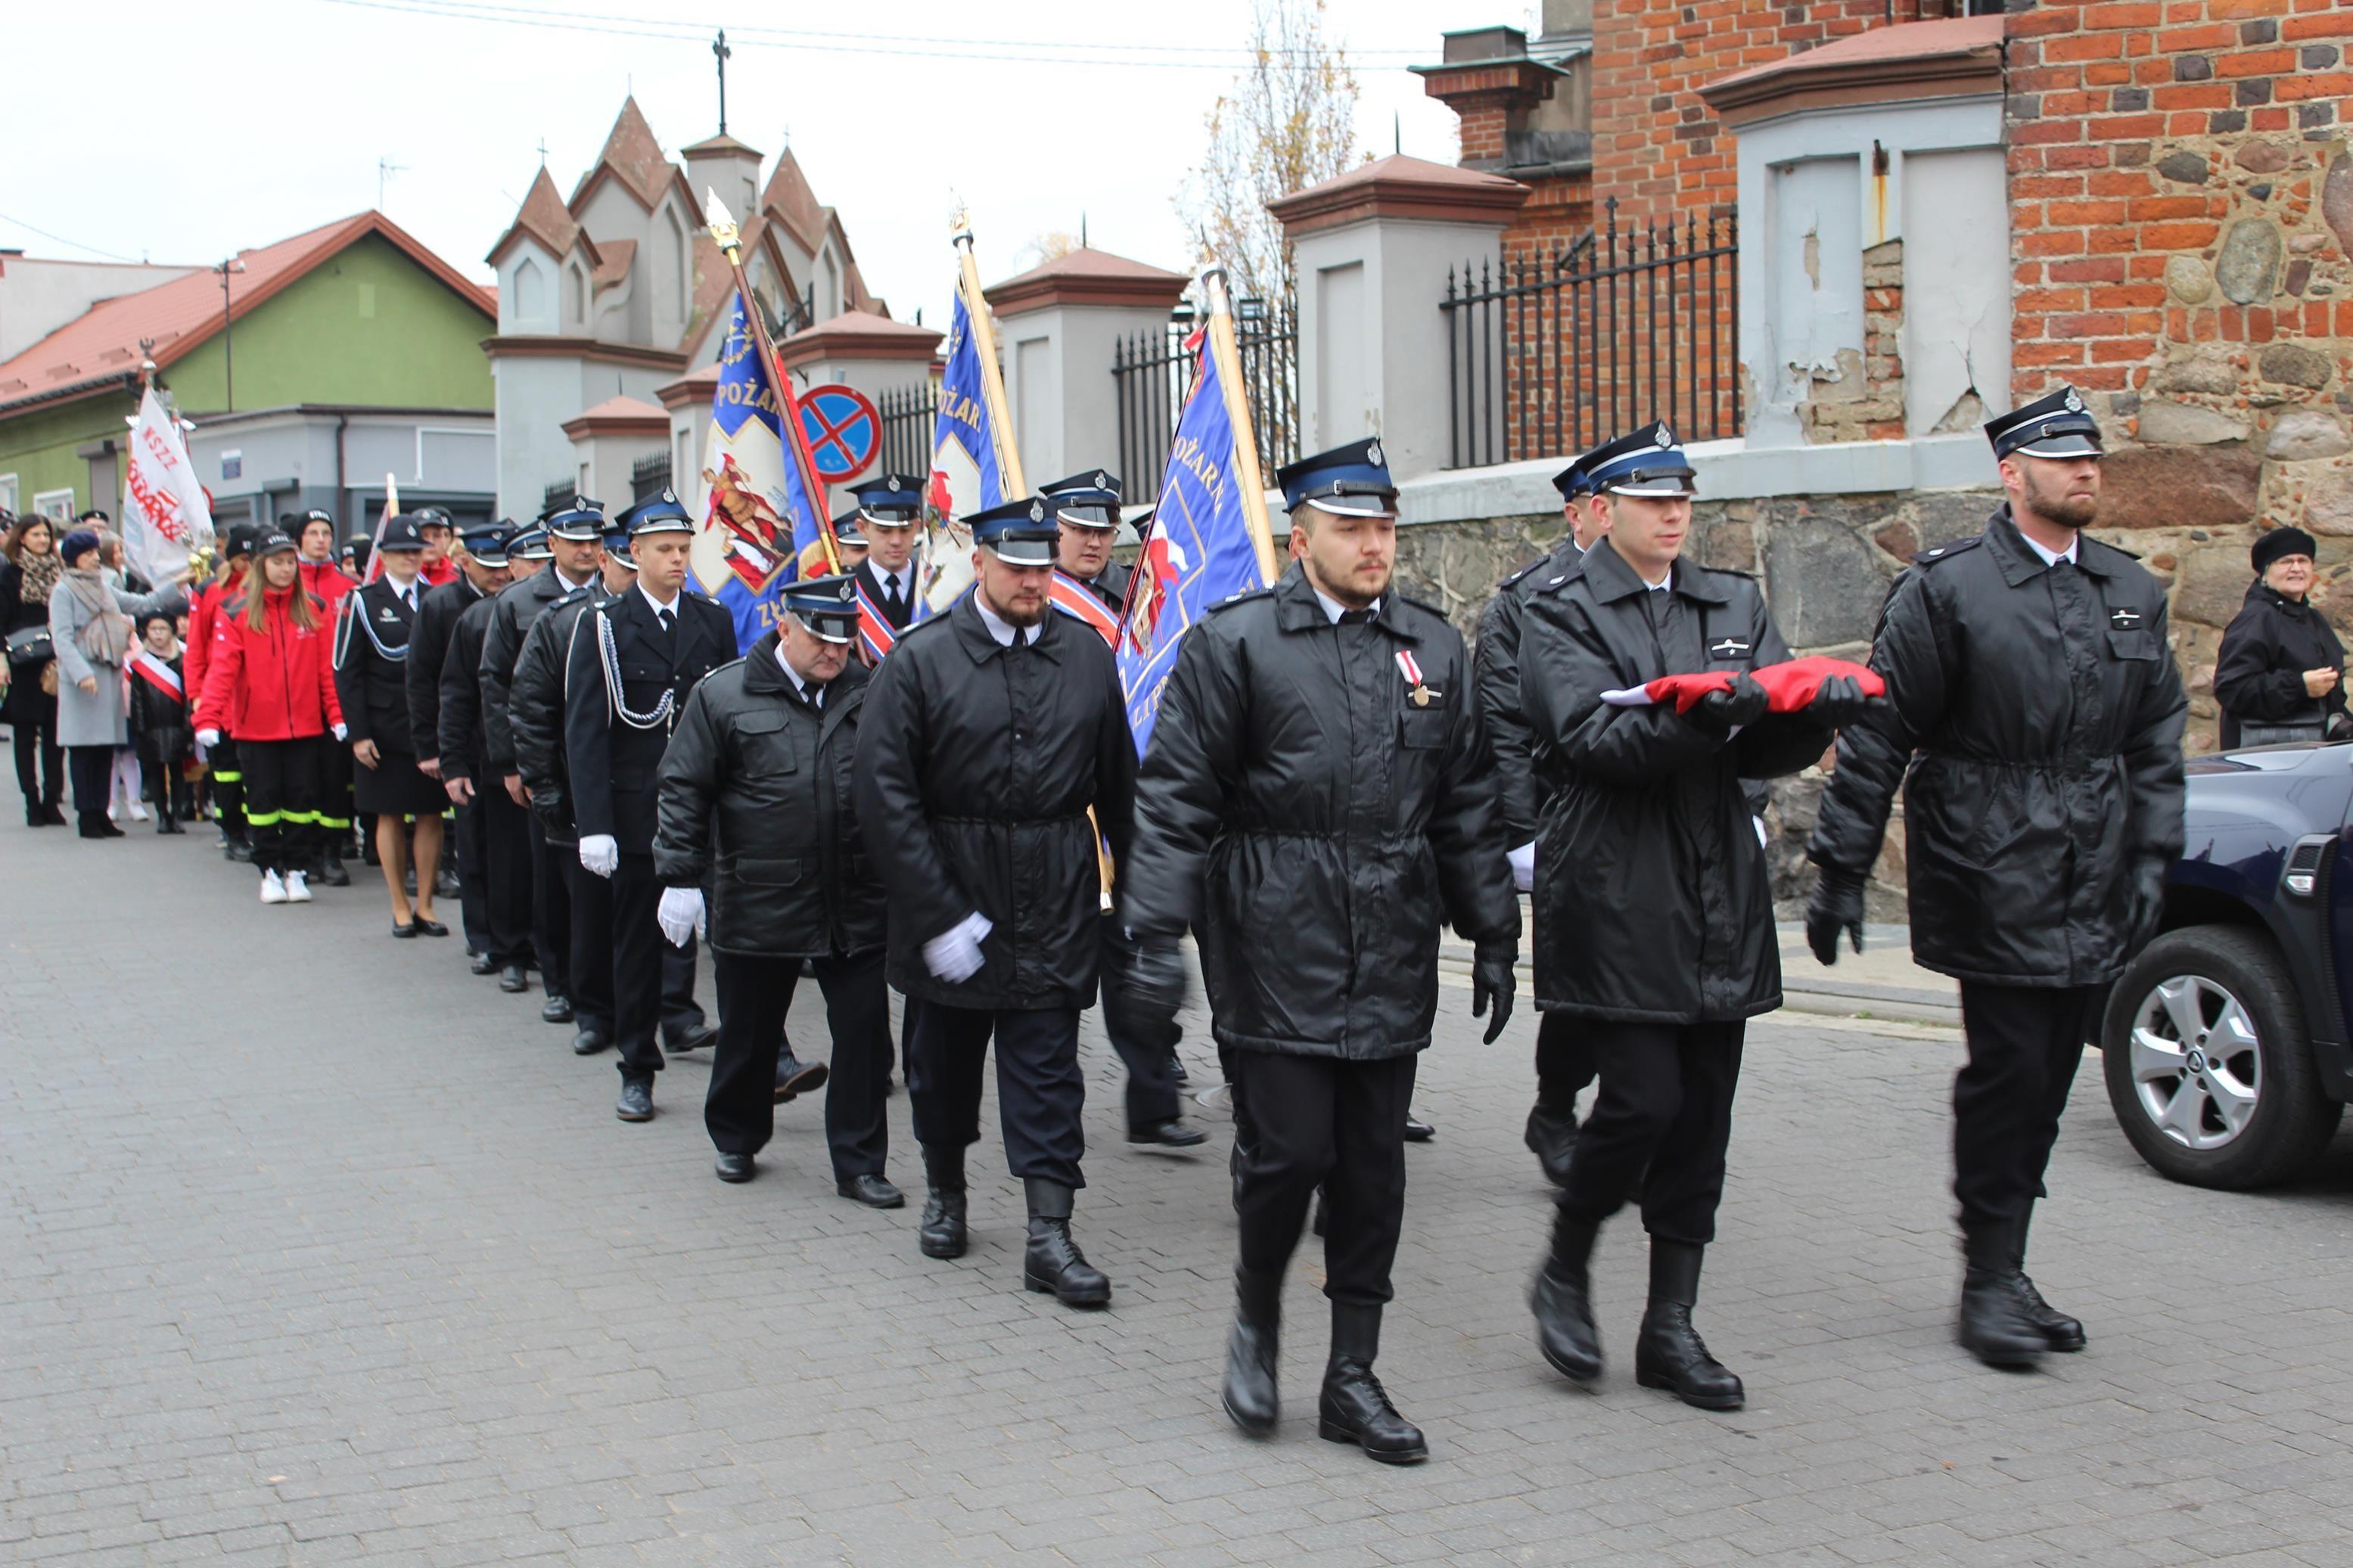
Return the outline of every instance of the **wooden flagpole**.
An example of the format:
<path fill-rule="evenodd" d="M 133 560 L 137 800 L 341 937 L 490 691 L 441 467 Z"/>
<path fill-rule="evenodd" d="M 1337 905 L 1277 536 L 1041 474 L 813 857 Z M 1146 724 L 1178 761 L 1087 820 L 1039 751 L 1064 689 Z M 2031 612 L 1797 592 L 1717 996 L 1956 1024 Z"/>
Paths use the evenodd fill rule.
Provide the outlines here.
<path fill-rule="evenodd" d="M 969 224 L 960 215 L 952 240 L 959 254 L 961 287 L 981 369 L 984 395 L 991 415 L 992 437 L 1007 501 L 1029 494 L 1014 436 L 989 309 L 982 290 Z"/>
<path fill-rule="evenodd" d="M 779 431 L 786 460 L 800 468 L 803 490 L 818 515 L 815 520 L 826 554 L 829 574 L 838 575 L 843 572 L 841 550 L 829 517 L 823 485 L 803 458 L 802 436 L 780 381 L 786 374 L 742 263 L 740 232 L 733 217 L 713 190 L 706 186 L 706 218 L 711 235 L 731 266 L 744 311 L 776 398 Z M 787 539 L 782 547 L 788 552 L 795 552 L 794 541 Z"/>
<path fill-rule="evenodd" d="M 1235 480 L 1240 484 L 1243 515 L 1260 562 L 1263 585 L 1273 586 L 1279 575 L 1265 495 L 1263 473 L 1245 389 L 1223 268 L 1208 268 L 1202 279 L 1209 308 L 1209 342 L 1234 437 Z"/>

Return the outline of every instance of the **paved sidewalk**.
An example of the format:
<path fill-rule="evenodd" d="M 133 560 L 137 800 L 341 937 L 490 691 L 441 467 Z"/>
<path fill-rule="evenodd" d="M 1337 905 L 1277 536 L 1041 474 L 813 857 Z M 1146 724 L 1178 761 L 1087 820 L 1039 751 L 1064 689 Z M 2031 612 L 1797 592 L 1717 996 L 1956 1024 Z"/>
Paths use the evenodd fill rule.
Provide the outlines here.
<path fill-rule="evenodd" d="M 816 1104 L 793 1105 L 754 1184 L 716 1184 L 697 1110 L 708 1064 L 681 1060 L 661 1077 L 654 1124 L 617 1124 L 611 1058 L 578 1062 L 535 1007 L 467 974 L 458 943 L 390 942 L 380 889 L 365 884 L 303 909 L 264 909 L 203 837 L 97 844 L 0 826 L 0 987 L 8 1064 L 0 1110 L 0 1560 L 33 1562 L 731 1563 L 1161 1562 L 2167 1563 L 2244 1554 L 2273 1562 L 2353 1563 L 2353 1162 L 2344 1151 L 2305 1188 L 2250 1197 L 2168 1186 L 2130 1154 L 2088 1062 L 2056 1160 L 2035 1263 L 2048 1295 L 2089 1321 L 2092 1350 L 2026 1376 L 1980 1370 L 1949 1343 L 1956 1264 L 1945 1189 L 1953 1031 L 1785 1014 L 1753 1028 L 1720 1243 L 1710 1254 L 1700 1324 L 1752 1392 L 1746 1412 L 1713 1416 L 1631 1385 L 1643 1258 L 1634 1222 L 1611 1226 L 1598 1266 L 1610 1373 L 1599 1394 L 1574 1393 L 1537 1360 L 1523 1295 L 1547 1213 L 1521 1132 L 1533 1021 L 1485 1049 L 1453 989 L 1417 1097 L 1440 1141 L 1409 1152 L 1412 1184 L 1381 1373 L 1434 1449 L 1426 1467 L 1393 1471 L 1314 1436 L 1312 1405 L 1326 1333 L 1312 1246 L 1293 1271 L 1282 1434 L 1254 1444 L 1229 1428 L 1215 1402 L 1230 1291 L 1224 1117 L 1199 1158 L 1133 1153 L 1119 1140 L 1116 1068 L 1089 1022 L 1091 1158 L 1078 1234 L 1119 1287 L 1112 1310 L 1082 1316 L 1018 1289 L 1022 1212 L 992 1131 L 975 1156 L 974 1251 L 952 1265 L 917 1255 L 913 1211 L 870 1214 L 831 1195 Z M 919 1184 L 903 1095 L 893 1101 L 894 1176 Z M 814 1051 L 825 1039 L 811 986 L 793 1030 Z M 1197 1019 L 1186 1049 L 1198 1087 L 1215 1077 Z"/>

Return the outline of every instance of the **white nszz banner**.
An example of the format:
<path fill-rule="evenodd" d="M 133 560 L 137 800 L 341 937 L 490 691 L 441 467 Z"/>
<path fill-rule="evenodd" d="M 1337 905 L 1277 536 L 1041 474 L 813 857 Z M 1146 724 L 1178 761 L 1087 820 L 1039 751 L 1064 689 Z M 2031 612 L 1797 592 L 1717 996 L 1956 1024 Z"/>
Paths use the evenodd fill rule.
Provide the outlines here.
<path fill-rule="evenodd" d="M 168 584 L 188 564 L 191 553 L 211 541 L 213 527 L 208 498 L 198 480 L 179 425 L 149 386 L 132 425 L 127 465 L 128 504 L 124 507 L 124 545 L 130 564 L 153 584 Z"/>

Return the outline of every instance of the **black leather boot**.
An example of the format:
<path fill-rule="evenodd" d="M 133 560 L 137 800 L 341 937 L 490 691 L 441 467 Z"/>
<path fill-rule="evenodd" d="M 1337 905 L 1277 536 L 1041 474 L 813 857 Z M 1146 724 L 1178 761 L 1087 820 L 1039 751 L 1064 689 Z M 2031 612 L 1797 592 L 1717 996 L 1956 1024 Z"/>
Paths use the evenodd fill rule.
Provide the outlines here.
<path fill-rule="evenodd" d="M 2079 1321 L 2051 1307 L 2042 1297 L 2031 1278 L 2022 1272 L 2032 1214 L 2032 1199 L 2016 1226 L 2013 1257 L 2019 1271 L 2027 1318 L 2042 1334 L 2051 1351 L 2070 1353 L 2084 1350 L 2087 1340 L 2084 1326 Z"/>
<path fill-rule="evenodd" d="M 1531 1110 L 1525 1131 L 1525 1144 L 1537 1158 L 1546 1178 L 1555 1188 L 1567 1188 L 1570 1163 L 1580 1129 L 1573 1109 L 1554 1113 L 1540 1103 Z"/>
<path fill-rule="evenodd" d="M 1691 1321 L 1704 1252 L 1702 1246 L 1651 1238 L 1649 1300 L 1638 1339 L 1636 1356 L 1637 1381 L 1641 1386 L 1670 1390 L 1686 1404 L 1709 1410 L 1736 1410 L 1746 1403 L 1743 1383 L 1713 1357 Z"/>
<path fill-rule="evenodd" d="M 343 860 L 340 846 L 331 840 L 324 849 L 322 879 L 323 885 L 337 888 L 349 887 L 352 879 Z"/>
<path fill-rule="evenodd" d="M 1603 1358 L 1590 1303 L 1588 1265 L 1599 1226 L 1556 1208 L 1550 1253 L 1533 1283 L 1530 1304 L 1536 1319 L 1539 1350 L 1549 1365 L 1576 1383 L 1589 1383 L 1601 1375 Z"/>
<path fill-rule="evenodd" d="M 2025 1278 L 2018 1267 L 2014 1222 L 2001 1222 L 1964 1227 L 1965 1277 L 1958 1314 L 1957 1337 L 1963 1347 L 1989 1365 L 2014 1370 L 2036 1366 L 2050 1345 L 2030 1314 Z"/>
<path fill-rule="evenodd" d="M 1319 1402 L 1319 1435 L 1327 1440 L 1357 1445 L 1369 1457 L 1389 1465 L 1419 1463 L 1429 1456 L 1424 1434 L 1398 1412 L 1371 1368 L 1377 1355 L 1382 1309 L 1378 1306 L 1352 1306 L 1334 1302 L 1331 1350 Z"/>
<path fill-rule="evenodd" d="M 1235 1423 L 1252 1436 L 1271 1434 L 1280 1417 L 1277 1371 L 1282 1276 L 1237 1268 L 1237 1318 L 1229 1337 L 1228 1363 L 1222 1392 L 1222 1405 Z"/>
<path fill-rule="evenodd" d="M 1112 1287 L 1107 1278 L 1089 1263 L 1070 1233 L 1074 1190 L 1059 1183 L 1034 1177 L 1023 1181 L 1029 1211 L 1029 1230 L 1024 1268 L 1025 1286 L 1031 1290 L 1052 1294 L 1063 1304 L 1077 1306 L 1101 1306 L 1109 1303 Z"/>
<path fill-rule="evenodd" d="M 944 1259 L 961 1257 L 966 1248 L 966 1197 L 964 1147 L 927 1144 L 921 1146 L 929 1194 L 919 1225 L 919 1247 L 924 1256 Z"/>

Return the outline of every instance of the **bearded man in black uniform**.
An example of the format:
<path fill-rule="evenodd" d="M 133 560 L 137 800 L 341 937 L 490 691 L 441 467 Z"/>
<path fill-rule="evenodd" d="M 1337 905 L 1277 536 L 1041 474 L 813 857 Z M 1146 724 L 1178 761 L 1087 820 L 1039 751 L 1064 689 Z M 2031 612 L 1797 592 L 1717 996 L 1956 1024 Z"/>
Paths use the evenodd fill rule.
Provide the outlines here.
<path fill-rule="evenodd" d="M 635 588 L 584 613 L 575 630 L 565 666 L 565 741 L 580 864 L 611 887 L 614 1037 L 623 1086 L 615 1115 L 632 1123 L 651 1120 L 653 1076 L 665 1063 L 656 1041 L 664 993 L 662 935 L 656 917 L 661 888 L 653 865 L 658 771 L 680 708 L 704 674 L 736 657 L 734 621 L 723 605 L 688 586 L 688 557 L 697 525 L 667 489 L 622 516 L 638 573 Z"/>
<path fill-rule="evenodd" d="M 1438 1000 L 1440 926 L 1449 923 L 1474 943 L 1472 1009 L 1496 1038 L 1511 1013 L 1520 918 L 1493 820 L 1495 784 L 1463 641 L 1440 613 L 1395 594 L 1396 493 L 1377 439 L 1304 458 L 1280 470 L 1297 562 L 1275 587 L 1221 603 L 1187 635 L 1163 699 L 1139 787 L 1137 843 L 1120 877 L 1121 913 L 1138 943 L 1129 985 L 1142 1005 L 1172 1018 L 1185 986 L 1176 942 L 1187 926 L 1199 930 L 1214 1030 L 1253 1135 L 1239 1159 L 1237 1310 L 1222 1395 L 1227 1412 L 1249 1433 L 1271 1433 L 1280 1415 L 1275 1374 L 1282 1281 L 1319 1183 L 1327 1194 L 1326 1272 L 1333 1338 L 1319 1404 L 1319 1433 L 1388 1463 L 1416 1463 L 1429 1453 L 1424 1435 L 1396 1410 L 1372 1370 L 1403 1215 L 1405 1130 L 1419 1054 L 1430 1045 Z"/>
<path fill-rule="evenodd" d="M 1752 578 L 1684 560 L 1695 475 L 1668 426 L 1659 423 L 1596 448 L 1581 465 L 1612 520 L 1574 571 L 1545 580 L 1528 603 L 1520 653 L 1521 702 L 1529 721 L 1541 814 L 1535 864 L 1535 981 L 1539 1009 L 1569 1014 L 1599 1070 L 1599 1091 L 1558 1194 L 1551 1250 L 1533 1290 L 1540 1351 L 1573 1382 L 1598 1378 L 1602 1357 L 1589 1298 L 1588 1263 L 1601 1225 L 1637 1193 L 1651 1244 L 1650 1292 L 1636 1350 L 1637 1380 L 1706 1409 L 1738 1409 L 1746 1397 L 1741 1380 L 1715 1360 L 1691 1324 L 1704 1247 L 1714 1239 L 1746 1020 L 1780 1005 L 1780 978 L 1767 866 L 1743 783 L 1795 773 L 1821 756 L 1834 730 L 1867 706 L 1853 678 L 1831 678 L 1802 711 L 1769 714 L 1767 690 L 1747 672 L 1790 658 Z M 1647 700 L 1648 681 L 1703 672 L 1734 678 L 1687 709 Z"/>
<path fill-rule="evenodd" d="M 655 860 L 664 889 L 657 913 L 666 936 L 681 945 L 708 921 L 722 1021 L 704 1113 L 721 1181 L 746 1181 L 772 1132 L 784 1024 L 804 961 L 811 964 L 825 998 L 833 1046 L 824 1119 L 839 1194 L 873 1207 L 900 1208 L 904 1197 L 885 1177 L 890 1034 L 884 969 L 885 898 L 857 828 L 851 769 L 869 673 L 851 657 L 860 620 L 853 581 L 848 575 L 796 582 L 784 591 L 781 621 L 740 660 L 712 672 L 688 700 L 660 767 Z"/>
<path fill-rule="evenodd" d="M 1968 1058 L 1955 1082 L 1955 1182 L 1966 1267 L 1957 1321 L 1959 1342 L 1990 1365 L 2021 1366 L 2086 1343 L 2082 1323 L 2051 1308 L 2022 1270 L 2031 1220 L 2081 1053 L 2114 979 L 2159 927 L 2165 870 L 2184 847 L 2182 738 L 2188 702 L 2168 639 L 2165 590 L 2130 553 L 2080 533 L 2098 516 L 2102 449 L 2097 422 L 2070 387 L 1986 423 L 2007 496 L 1980 535 L 1922 552 L 1883 609 L 1871 662 L 1889 686 L 1885 711 L 1844 733 L 1808 849 L 1821 876 L 1807 912 L 1808 937 L 1820 963 L 1833 963 L 1842 932 L 1861 951 L 1864 889 L 1899 784 L 1904 789 L 1913 958 L 1959 981 Z"/>
<path fill-rule="evenodd" d="M 1082 1184 L 1084 1084 L 1076 1055 L 1079 1014 L 1094 1001 L 1101 949 L 1098 826 L 1116 857 L 1127 849 L 1136 757 L 1114 659 L 1103 639 L 1050 608 L 1055 528 L 1040 498 L 974 514 L 976 586 L 949 610 L 912 626 L 875 676 L 861 716 L 856 764 L 859 824 L 890 894 L 889 981 L 916 1005 L 910 1034 L 910 1091 L 930 1190 L 918 1240 L 927 1257 L 959 1257 L 966 1244 L 965 1150 L 977 1140 L 982 1077 L 993 1036 L 1007 1163 L 1024 1185 L 1029 1218 L 1024 1284 L 1077 1307 L 1107 1304 L 1112 1286 L 1085 1258 L 1070 1232 L 1075 1190 Z"/>

